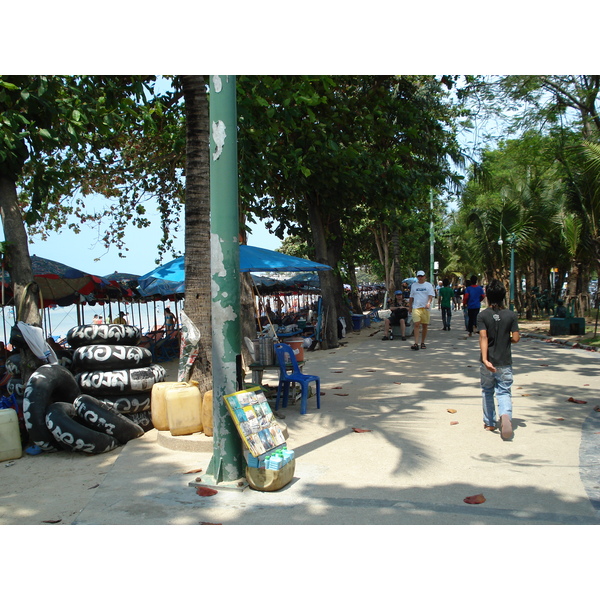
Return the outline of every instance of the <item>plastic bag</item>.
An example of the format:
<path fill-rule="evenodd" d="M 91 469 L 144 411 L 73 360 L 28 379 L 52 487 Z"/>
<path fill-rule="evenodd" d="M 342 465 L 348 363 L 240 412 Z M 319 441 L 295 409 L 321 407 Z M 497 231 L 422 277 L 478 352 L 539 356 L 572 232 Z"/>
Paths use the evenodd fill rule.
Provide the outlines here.
<path fill-rule="evenodd" d="M 180 342 L 180 354 L 178 374 L 178 381 L 183 382 L 188 380 L 191 370 L 199 351 L 200 331 L 182 309 L 180 312 L 181 331 Z"/>
<path fill-rule="evenodd" d="M 24 339 L 31 350 L 38 359 L 47 363 L 57 363 L 58 361 L 56 354 L 46 341 L 44 337 L 42 328 L 19 321 L 17 325 Z"/>

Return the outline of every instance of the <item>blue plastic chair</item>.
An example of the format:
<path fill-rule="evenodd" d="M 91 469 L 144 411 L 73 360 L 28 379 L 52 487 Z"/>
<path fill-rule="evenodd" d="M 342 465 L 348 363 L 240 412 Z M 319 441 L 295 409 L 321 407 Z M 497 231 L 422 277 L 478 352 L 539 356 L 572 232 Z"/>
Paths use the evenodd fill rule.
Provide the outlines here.
<path fill-rule="evenodd" d="M 278 390 L 277 391 L 275 410 L 279 408 L 280 398 L 282 401 L 282 406 L 287 408 L 290 386 L 293 382 L 300 384 L 302 393 L 301 400 L 300 414 L 306 414 L 310 382 L 316 382 L 316 394 L 317 408 L 320 409 L 320 377 L 313 375 L 305 375 L 300 370 L 293 350 L 289 345 L 281 343 L 276 343 L 274 347 L 280 369 Z"/>

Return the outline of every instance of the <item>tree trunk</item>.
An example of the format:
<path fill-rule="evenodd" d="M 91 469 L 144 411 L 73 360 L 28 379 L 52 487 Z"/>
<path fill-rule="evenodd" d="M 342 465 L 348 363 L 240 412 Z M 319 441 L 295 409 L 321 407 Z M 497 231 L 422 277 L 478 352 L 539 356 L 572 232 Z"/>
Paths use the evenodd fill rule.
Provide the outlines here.
<path fill-rule="evenodd" d="M 349 283 L 351 287 L 350 296 L 350 301 L 353 313 L 362 313 L 362 305 L 360 300 L 360 296 L 356 274 L 356 267 L 353 260 L 348 260 L 347 269 L 348 267 L 347 275 L 349 279 Z"/>
<path fill-rule="evenodd" d="M 321 289 L 323 314 L 321 348 L 325 349 L 338 347 L 338 316 L 344 316 L 348 325 L 351 324 L 351 314 L 348 306 L 343 306 L 343 284 L 337 269 L 341 255 L 342 240 L 341 229 L 333 235 L 331 230 L 332 222 L 328 228 L 321 213 L 317 195 L 313 195 L 304 199 L 308 206 L 308 211 L 316 256 L 315 261 L 334 267 L 328 271 L 319 271 L 319 277 Z M 335 236 L 335 245 L 329 241 Z"/>
<path fill-rule="evenodd" d="M 5 239 L 4 258 L 6 270 L 10 273 L 17 321 L 22 321 L 30 325 L 41 326 L 39 302 L 39 288 L 34 282 L 32 266 L 28 246 L 28 240 L 22 215 L 19 206 L 15 181 L 0 174 L 0 214 L 2 221 Z M 31 374 L 42 364 L 28 348 L 21 351 L 21 366 L 23 383 L 27 382 Z"/>
<path fill-rule="evenodd" d="M 198 356 L 191 370 L 190 378 L 198 382 L 201 393 L 212 389 L 212 338 L 211 315 L 210 209 L 209 166 L 209 124 L 208 105 L 204 76 L 181 76 L 185 101 L 186 119 L 186 174 L 185 229 L 185 312 L 200 331 L 200 346 Z"/>

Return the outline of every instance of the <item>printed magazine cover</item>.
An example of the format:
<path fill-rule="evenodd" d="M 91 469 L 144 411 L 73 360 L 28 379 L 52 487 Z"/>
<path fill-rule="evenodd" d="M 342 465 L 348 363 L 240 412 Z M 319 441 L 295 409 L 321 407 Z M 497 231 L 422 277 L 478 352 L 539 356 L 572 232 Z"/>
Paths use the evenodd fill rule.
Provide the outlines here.
<path fill-rule="evenodd" d="M 246 446 L 253 456 L 257 457 L 285 443 L 284 435 L 276 421 L 263 391 L 258 387 L 248 389 L 224 396 L 225 403 L 239 433 Z"/>

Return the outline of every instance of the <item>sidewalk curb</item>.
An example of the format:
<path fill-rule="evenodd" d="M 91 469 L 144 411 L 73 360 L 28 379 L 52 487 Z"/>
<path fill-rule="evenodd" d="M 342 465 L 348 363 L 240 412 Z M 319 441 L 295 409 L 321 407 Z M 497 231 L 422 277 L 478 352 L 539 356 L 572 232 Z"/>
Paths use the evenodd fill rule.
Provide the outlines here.
<path fill-rule="evenodd" d="M 528 338 L 536 339 L 548 343 L 553 343 L 568 346 L 574 349 L 582 349 L 593 352 L 597 352 L 598 348 L 594 346 L 591 346 L 572 341 L 549 336 L 542 334 L 536 334 L 521 332 L 521 337 Z"/>

